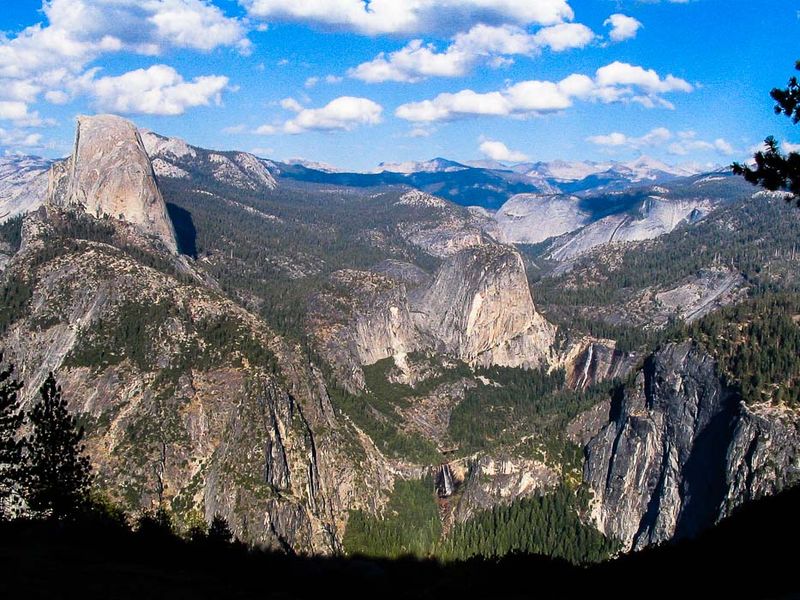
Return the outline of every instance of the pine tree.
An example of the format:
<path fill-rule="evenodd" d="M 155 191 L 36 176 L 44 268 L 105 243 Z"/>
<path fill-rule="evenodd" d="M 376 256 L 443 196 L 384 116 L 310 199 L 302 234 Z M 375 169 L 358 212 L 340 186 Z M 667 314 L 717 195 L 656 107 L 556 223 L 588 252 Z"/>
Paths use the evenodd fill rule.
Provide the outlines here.
<path fill-rule="evenodd" d="M 0 518 L 6 518 L 13 515 L 12 504 L 21 491 L 22 463 L 22 444 L 18 437 L 18 431 L 24 420 L 24 415 L 20 408 L 17 393 L 23 385 L 13 378 L 14 366 L 10 365 L 0 371 Z M 3 357 L 0 352 L 0 364 Z"/>
<path fill-rule="evenodd" d="M 755 169 L 735 162 L 732 166 L 733 172 L 744 177 L 749 182 L 771 191 L 787 191 L 792 194 L 791 198 L 795 200 L 800 206 L 800 153 L 793 151 L 784 156 L 777 141 L 773 136 L 768 136 L 765 141 L 766 149 L 758 152 L 754 155 Z M 800 123 L 800 83 L 796 77 L 792 77 L 789 81 L 788 85 L 785 89 L 776 88 L 771 91 L 770 95 L 776 103 L 774 109 L 776 114 L 782 114 L 790 118 L 794 124 Z M 796 69 L 800 71 L 800 61 L 796 61 Z"/>
<path fill-rule="evenodd" d="M 208 538 L 211 542 L 221 544 L 227 544 L 232 542 L 234 536 L 225 518 L 218 514 L 214 516 L 208 531 Z"/>
<path fill-rule="evenodd" d="M 87 503 L 92 476 L 89 458 L 84 453 L 86 448 L 82 443 L 84 432 L 82 427 L 78 428 L 75 419 L 69 412 L 61 390 L 51 372 L 40 389 L 41 401 L 32 408 L 29 416 L 32 432 L 25 442 L 28 463 L 26 482 L 26 499 L 30 508 L 40 515 L 55 518 L 64 518 L 73 515 Z"/>

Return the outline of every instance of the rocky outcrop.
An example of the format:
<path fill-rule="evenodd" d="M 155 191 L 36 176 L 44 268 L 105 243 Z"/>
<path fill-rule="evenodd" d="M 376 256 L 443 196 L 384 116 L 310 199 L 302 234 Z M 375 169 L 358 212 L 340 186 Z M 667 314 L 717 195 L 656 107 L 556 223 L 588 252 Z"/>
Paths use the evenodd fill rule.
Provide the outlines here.
<path fill-rule="evenodd" d="M 551 251 L 549 256 L 555 260 L 562 261 L 573 259 L 598 246 L 615 242 L 627 242 L 653 239 L 671 232 L 681 225 L 695 223 L 704 218 L 718 204 L 710 200 L 703 198 L 688 200 L 671 199 L 653 195 L 643 201 L 637 213 L 631 214 L 627 213 L 613 214 L 602 218 L 573 233 L 558 240 Z"/>
<path fill-rule="evenodd" d="M 326 357 L 336 370 L 340 381 L 354 391 L 362 389 L 365 383 L 360 367 L 391 356 L 398 357 L 417 350 L 427 350 L 449 355 L 473 365 L 497 365 L 530 368 L 550 360 L 556 328 L 535 310 L 521 257 L 513 247 L 490 243 L 470 247 L 447 258 L 432 279 L 423 271 L 398 261 L 385 261 L 370 272 L 350 269 L 336 272 L 330 277 L 335 289 L 317 294 L 311 304 L 309 325 Z"/>
<path fill-rule="evenodd" d="M 545 360 L 554 340 L 555 328 L 536 312 L 520 255 L 512 248 L 495 244 L 486 244 L 461 251 L 444 262 L 429 288 L 415 290 L 411 298 L 411 308 L 414 321 L 436 350 L 454 355 L 471 364 L 532 367 Z"/>
<path fill-rule="evenodd" d="M 47 198 L 47 203 L 52 206 L 70 209 L 78 208 L 95 217 L 108 217 L 132 224 L 145 233 L 158 239 L 174 254 L 178 250 L 173 226 L 167 214 L 165 203 L 156 182 L 154 171 L 136 127 L 130 122 L 114 115 L 79 116 L 73 153 L 66 163 L 58 163 L 51 169 Z"/>
<path fill-rule="evenodd" d="M 751 409 L 743 405 L 738 395 L 720 380 L 714 360 L 691 342 L 667 346 L 650 357 L 631 385 L 618 390 L 609 404 L 600 405 L 577 419 L 570 427 L 570 435 L 576 441 L 587 440 L 584 478 L 594 492 L 593 515 L 599 530 L 620 540 L 625 548 L 640 548 L 670 539 L 691 536 L 710 526 L 734 507 L 749 499 L 777 491 L 797 480 L 800 457 L 800 432 L 797 425 L 797 415 L 774 409 Z"/>
<path fill-rule="evenodd" d="M 407 242 L 429 254 L 441 258 L 447 258 L 467 248 L 495 242 L 486 232 L 488 228 L 469 211 L 430 194 L 416 190 L 412 190 L 401 195 L 393 204 L 399 221 L 396 227 L 399 233 Z"/>
<path fill-rule="evenodd" d="M 797 410 L 762 405 L 755 407 L 743 407 L 736 425 L 725 463 L 726 483 L 726 494 L 719 516 L 727 516 L 733 508 L 745 502 L 776 493 L 783 489 L 800 483 L 800 414 Z"/>
<path fill-rule="evenodd" d="M 498 225 L 508 240 L 515 243 L 535 244 L 543 241 L 578 229 L 589 223 L 591 215 L 581 209 L 579 198 L 573 196 L 555 195 L 519 194 L 509 199 L 495 215 Z"/>
<path fill-rule="evenodd" d="M 144 146 L 153 163 L 154 170 L 159 178 L 190 179 L 193 175 L 212 176 L 218 182 L 249 191 L 260 191 L 276 189 L 277 183 L 270 169 L 271 163 L 260 159 L 251 154 L 242 152 L 216 152 L 195 147 L 188 144 L 182 139 L 163 136 L 147 130 L 142 130 L 141 135 Z"/>
<path fill-rule="evenodd" d="M 315 335 L 324 354 L 337 373 L 339 382 L 356 392 L 364 387 L 363 374 L 360 367 L 394 355 L 411 352 L 423 346 L 410 314 L 405 284 L 382 274 L 349 269 L 334 273 L 330 279 L 337 289 L 315 295 L 310 304 L 309 325 Z"/>
<path fill-rule="evenodd" d="M 561 350 L 551 361 L 551 367 L 564 369 L 566 373 L 568 386 L 572 389 L 585 389 L 600 382 L 609 380 L 620 379 L 636 367 L 640 358 L 636 353 L 620 351 L 617 347 L 617 343 L 613 340 L 601 339 L 587 337 L 562 344 Z"/>
<path fill-rule="evenodd" d="M 53 161 L 34 157 L 23 157 L 9 156 L 0 158 L 0 223 L 8 219 L 37 209 L 44 201 L 48 184 L 48 171 Z"/>
<path fill-rule="evenodd" d="M 457 521 L 464 522 L 476 513 L 485 510 L 489 510 L 498 505 L 508 504 L 520 498 L 543 493 L 557 485 L 561 476 L 553 469 L 542 462 L 531 459 L 483 456 L 470 465 L 469 472 L 462 485 L 463 493 L 454 514 Z"/>

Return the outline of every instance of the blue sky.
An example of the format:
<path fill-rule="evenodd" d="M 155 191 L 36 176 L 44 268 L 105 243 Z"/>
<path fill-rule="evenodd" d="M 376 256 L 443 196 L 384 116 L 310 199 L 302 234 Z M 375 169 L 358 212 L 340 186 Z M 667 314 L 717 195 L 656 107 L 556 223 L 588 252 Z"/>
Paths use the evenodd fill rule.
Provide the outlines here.
<path fill-rule="evenodd" d="M 443 156 L 462 161 L 489 158 L 507 161 L 567 159 L 626 160 L 645 154 L 670 162 L 726 163 L 747 157 L 768 133 L 789 144 L 800 143 L 800 127 L 772 113 L 768 90 L 786 83 L 800 54 L 800 3 L 786 0 L 372 0 L 366 10 L 363 0 L 101 0 L 5 1 L 0 23 L 0 152 L 62 156 L 69 153 L 76 114 L 111 112 L 127 116 L 141 126 L 206 147 L 245 150 L 276 159 L 300 157 L 355 169 L 370 169 L 378 164 Z"/>

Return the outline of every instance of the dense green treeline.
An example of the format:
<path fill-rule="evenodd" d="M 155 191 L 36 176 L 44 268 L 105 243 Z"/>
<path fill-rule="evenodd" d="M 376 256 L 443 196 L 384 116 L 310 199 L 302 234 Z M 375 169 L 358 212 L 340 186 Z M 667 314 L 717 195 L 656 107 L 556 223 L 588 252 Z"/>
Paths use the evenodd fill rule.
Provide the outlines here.
<path fill-rule="evenodd" d="M 596 562 L 607 558 L 619 549 L 618 545 L 581 520 L 588 507 L 589 495 L 584 487 L 576 489 L 563 485 L 544 495 L 520 499 L 475 514 L 465 522 L 456 524 L 443 536 L 433 483 L 429 478 L 421 481 L 398 481 L 382 517 L 376 517 L 360 511 L 352 511 L 344 537 L 344 547 L 348 554 L 374 557 L 395 558 L 407 555 L 419 558 L 434 557 L 444 561 L 466 560 L 472 557 L 498 558 L 514 553 L 532 553 L 561 558 L 574 563 Z"/>
<path fill-rule="evenodd" d="M 488 384 L 480 383 L 475 388 L 467 390 L 465 398 L 452 412 L 449 424 L 450 437 L 457 441 L 462 455 L 499 446 L 515 447 L 517 451 L 562 467 L 567 470 L 579 470 L 582 462 L 582 450 L 565 439 L 565 427 L 575 416 L 609 396 L 617 382 L 613 381 L 602 382 L 583 390 L 572 390 L 567 387 L 563 369 L 548 373 L 545 368 L 528 370 L 504 366 L 477 370 L 476 374 L 489 380 Z"/>
<path fill-rule="evenodd" d="M 375 557 L 398 558 L 404 556 L 423 558 L 431 555 L 441 535 L 442 529 L 438 508 L 433 490 L 433 482 L 430 477 L 423 480 L 397 481 L 389 502 L 385 509 L 382 517 L 376 517 L 362 511 L 351 511 L 343 542 L 345 549 L 348 553 Z"/>
<path fill-rule="evenodd" d="M 243 323 L 229 316 L 223 315 L 193 321 L 183 308 L 167 301 L 143 302 L 138 300 L 121 303 L 110 316 L 101 317 L 80 332 L 80 341 L 66 358 L 64 366 L 83 366 L 93 368 L 103 368 L 129 360 L 142 371 L 163 370 L 179 370 L 192 367 L 201 369 L 227 363 L 239 357 L 274 374 L 280 373 L 277 358 Z M 168 328 L 172 321 L 183 324 L 188 329 L 177 354 L 179 364 L 159 365 L 158 360 L 162 345 L 176 343 Z"/>
<path fill-rule="evenodd" d="M 448 360 L 446 365 L 437 357 L 421 352 L 412 352 L 407 355 L 406 360 L 417 368 L 427 370 L 430 375 L 419 381 L 414 386 L 390 381 L 395 365 L 394 358 L 390 357 L 362 367 L 367 387 L 372 394 L 394 404 L 402 403 L 404 399 L 413 396 L 423 396 L 434 391 L 438 386 L 474 376 L 468 364 L 456 359 Z"/>
<path fill-rule="evenodd" d="M 588 493 L 584 488 L 573 490 L 562 484 L 553 491 L 544 495 L 519 499 L 508 505 L 499 505 L 490 510 L 478 513 L 464 523 L 457 523 L 437 550 L 437 555 L 444 560 L 464 560 L 477 556 L 497 558 L 515 553 L 538 554 L 560 558 L 579 564 L 604 560 L 620 549 L 619 545 L 582 521 L 579 515 L 587 510 L 589 498 Z"/>
<path fill-rule="evenodd" d="M 771 294 L 720 310 L 705 317 L 688 330 L 688 336 L 700 343 L 717 358 L 722 373 L 740 388 L 743 399 L 747 402 L 771 401 L 796 406 L 800 405 L 800 328 L 800 296 L 788 293 Z"/>
<path fill-rule="evenodd" d="M 457 440 L 462 451 L 467 452 L 485 449 L 493 444 L 512 425 L 538 421 L 547 416 L 554 408 L 550 400 L 555 392 L 563 388 L 566 382 L 563 369 L 550 373 L 544 367 L 529 370 L 505 367 L 492 367 L 476 370 L 476 374 L 489 380 L 489 384 L 479 383 L 477 387 L 467 391 L 464 399 L 452 412 L 449 424 L 449 432 L 452 439 Z"/>

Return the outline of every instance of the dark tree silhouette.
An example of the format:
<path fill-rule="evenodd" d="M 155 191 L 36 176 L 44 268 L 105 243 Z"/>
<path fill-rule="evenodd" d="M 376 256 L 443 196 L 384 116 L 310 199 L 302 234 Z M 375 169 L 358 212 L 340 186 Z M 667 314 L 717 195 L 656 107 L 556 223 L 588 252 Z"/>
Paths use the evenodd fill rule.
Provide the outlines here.
<path fill-rule="evenodd" d="M 25 442 L 28 463 L 26 481 L 26 499 L 31 509 L 42 516 L 60 519 L 74 515 L 87 504 L 92 479 L 91 466 L 82 443 L 84 432 L 82 427 L 78 428 L 75 419 L 69 412 L 61 390 L 51 372 L 40 389 L 41 400 L 30 410 L 29 418 L 33 429 Z"/>
<path fill-rule="evenodd" d="M 214 543 L 227 544 L 232 542 L 234 536 L 227 521 L 221 515 L 217 514 L 213 518 L 208 531 L 208 540 Z"/>
<path fill-rule="evenodd" d="M 23 385 L 14 378 L 14 365 L 9 365 L 0 370 L 0 518 L 5 518 L 13 515 L 12 505 L 14 497 L 19 495 L 22 491 L 21 482 L 23 472 L 22 465 L 22 441 L 18 439 L 19 429 L 24 420 L 24 414 L 20 407 L 17 393 Z M 4 355 L 0 352 L 0 364 Z"/>
<path fill-rule="evenodd" d="M 791 152 L 786 155 L 781 152 L 779 145 L 775 138 L 771 136 L 765 139 L 766 150 L 757 152 L 754 156 L 755 168 L 737 163 L 732 165 L 733 172 L 744 177 L 747 181 L 771 191 L 786 191 L 792 193 L 792 199 L 800 205 L 800 155 L 796 152 Z M 770 94 L 776 104 L 774 109 L 777 115 L 784 114 L 796 124 L 800 122 L 800 84 L 796 76 L 791 78 L 786 89 L 774 88 Z M 800 72 L 800 61 L 796 62 L 795 68 Z"/>

